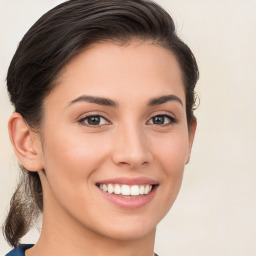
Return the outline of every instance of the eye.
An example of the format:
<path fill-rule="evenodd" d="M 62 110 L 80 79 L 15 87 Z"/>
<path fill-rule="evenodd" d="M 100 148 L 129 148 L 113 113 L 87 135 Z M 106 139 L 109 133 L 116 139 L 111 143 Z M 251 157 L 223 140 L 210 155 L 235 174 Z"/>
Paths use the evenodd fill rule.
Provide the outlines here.
<path fill-rule="evenodd" d="M 148 121 L 149 124 L 158 125 L 169 125 L 169 124 L 171 125 L 175 123 L 177 123 L 177 121 L 174 117 L 167 115 L 157 115 L 153 117 Z"/>
<path fill-rule="evenodd" d="M 87 116 L 79 120 L 79 123 L 83 125 L 92 126 L 96 126 L 107 125 L 111 123 L 107 120 L 107 119 L 102 116 L 98 115 L 89 115 L 91 116 Z"/>

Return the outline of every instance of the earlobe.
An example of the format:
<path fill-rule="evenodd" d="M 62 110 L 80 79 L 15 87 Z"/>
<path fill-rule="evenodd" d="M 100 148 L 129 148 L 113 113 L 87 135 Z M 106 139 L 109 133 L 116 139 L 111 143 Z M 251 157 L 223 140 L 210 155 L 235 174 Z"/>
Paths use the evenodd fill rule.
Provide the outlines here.
<path fill-rule="evenodd" d="M 39 171 L 43 169 L 40 153 L 41 152 L 40 147 L 40 139 L 38 134 L 34 132 L 30 126 L 26 122 L 20 114 L 15 112 L 11 116 L 8 123 L 8 128 L 10 139 L 14 149 L 15 153 L 18 158 L 20 163 L 29 171 Z"/>
<path fill-rule="evenodd" d="M 189 129 L 189 142 L 188 155 L 186 163 L 187 164 L 189 163 L 190 159 L 191 152 L 194 139 L 197 126 L 197 120 L 195 117 L 192 123 L 190 128 Z"/>

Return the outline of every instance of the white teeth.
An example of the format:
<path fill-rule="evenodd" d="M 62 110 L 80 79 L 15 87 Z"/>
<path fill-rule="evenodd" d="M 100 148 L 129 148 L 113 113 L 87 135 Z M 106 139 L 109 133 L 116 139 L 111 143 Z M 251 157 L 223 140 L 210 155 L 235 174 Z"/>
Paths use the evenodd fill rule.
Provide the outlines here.
<path fill-rule="evenodd" d="M 127 185 L 122 185 L 121 190 L 121 194 L 127 196 L 131 195 L 130 194 L 130 187 Z"/>
<path fill-rule="evenodd" d="M 139 192 L 142 196 L 144 193 L 144 186 L 140 186 L 140 191 Z"/>
<path fill-rule="evenodd" d="M 121 189 L 119 185 L 115 185 L 114 194 L 118 194 L 117 195 L 121 194 Z"/>
<path fill-rule="evenodd" d="M 103 186 L 103 191 L 107 192 L 108 190 L 108 188 L 106 184 L 103 184 L 102 188 Z"/>
<path fill-rule="evenodd" d="M 112 184 L 108 184 L 108 193 L 110 193 L 110 194 L 114 192 L 114 186 L 113 188 Z"/>
<path fill-rule="evenodd" d="M 148 194 L 150 190 L 149 189 L 149 185 L 146 185 L 144 190 L 144 194 Z"/>
<path fill-rule="evenodd" d="M 111 194 L 113 193 L 117 195 L 130 196 L 134 196 L 145 195 L 149 194 L 152 189 L 152 185 L 146 184 L 148 185 L 131 185 L 111 184 L 100 184 L 99 187 L 102 190 Z"/>
<path fill-rule="evenodd" d="M 132 196 L 135 196 L 140 194 L 139 186 L 138 185 L 134 185 L 131 187 L 131 191 L 130 192 Z"/>

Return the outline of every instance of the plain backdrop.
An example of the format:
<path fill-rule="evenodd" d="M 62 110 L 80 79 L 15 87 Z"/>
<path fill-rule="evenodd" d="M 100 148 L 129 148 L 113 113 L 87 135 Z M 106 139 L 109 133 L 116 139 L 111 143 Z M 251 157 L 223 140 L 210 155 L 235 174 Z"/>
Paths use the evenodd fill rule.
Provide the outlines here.
<path fill-rule="evenodd" d="M 200 70 L 200 78 L 197 88 L 201 103 L 196 113 L 198 120 L 198 127 L 190 164 L 186 167 L 183 184 L 179 196 L 170 212 L 158 227 L 156 241 L 156 252 L 163 256 L 256 256 L 256 170 L 255 166 L 256 150 L 256 34 L 256 0 L 158 0 L 157 2 L 168 10 L 175 21 L 178 33 L 191 48 L 197 59 Z M 48 10 L 63 1 L 57 0 L 0 0 L 0 226 L 6 215 L 10 199 L 16 184 L 19 172 L 16 160 L 9 141 L 7 130 L 7 121 L 14 108 L 9 103 L 6 87 L 5 79 L 8 66 L 18 44 L 24 34 L 39 17 Z M 39 233 L 35 228 L 21 241 L 25 243 L 35 243 Z M 0 255 L 4 255 L 10 248 L 1 234 L 0 239 Z"/>

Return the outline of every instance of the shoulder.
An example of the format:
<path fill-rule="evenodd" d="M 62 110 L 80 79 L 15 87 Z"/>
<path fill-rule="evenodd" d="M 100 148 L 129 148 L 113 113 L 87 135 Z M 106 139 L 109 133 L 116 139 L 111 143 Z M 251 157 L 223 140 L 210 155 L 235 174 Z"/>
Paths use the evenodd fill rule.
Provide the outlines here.
<path fill-rule="evenodd" d="M 25 256 L 25 250 L 30 248 L 34 245 L 32 244 L 20 244 L 11 251 L 4 256 Z"/>

